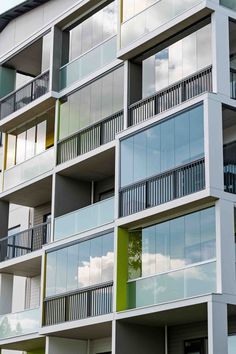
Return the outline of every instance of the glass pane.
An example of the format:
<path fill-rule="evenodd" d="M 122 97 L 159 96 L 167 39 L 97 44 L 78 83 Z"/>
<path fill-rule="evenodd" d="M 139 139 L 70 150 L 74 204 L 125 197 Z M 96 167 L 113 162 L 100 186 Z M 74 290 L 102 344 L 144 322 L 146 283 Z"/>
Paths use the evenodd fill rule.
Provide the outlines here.
<path fill-rule="evenodd" d="M 35 143 L 36 131 L 36 127 L 33 127 L 27 130 L 26 150 L 26 159 L 28 159 L 34 156 L 35 154 Z"/>
<path fill-rule="evenodd" d="M 231 335 L 230 337 L 229 335 L 228 342 L 228 354 L 235 354 L 236 350 L 236 335 Z M 236 7 L 235 8 L 236 10 Z"/>
<path fill-rule="evenodd" d="M 202 265 L 192 268 L 186 269 L 185 272 L 185 297 L 190 297 L 204 294 L 213 293 L 216 291 L 216 264 L 217 263 L 213 262 L 211 263 Z"/>
<path fill-rule="evenodd" d="M 170 245 L 171 269 L 176 269 L 184 267 L 186 265 L 185 258 L 185 254 L 184 250 L 185 242 L 184 221 L 184 217 L 180 217 L 182 218 L 175 219 L 171 221 L 170 222 Z"/>
<path fill-rule="evenodd" d="M 216 229 L 215 222 L 215 208 L 210 208 L 205 210 L 201 211 L 200 215 L 201 219 L 201 260 L 203 261 L 217 257 L 216 256 L 216 232 L 215 227 Z"/>
<path fill-rule="evenodd" d="M 122 110 L 123 109 L 124 101 L 124 71 L 123 67 L 121 67 L 113 72 L 113 113 L 115 113 Z"/>
<path fill-rule="evenodd" d="M 36 150 L 36 154 L 38 154 L 44 151 L 45 151 L 46 147 L 46 137 L 47 121 L 44 121 L 37 125 L 37 133 Z"/>
<path fill-rule="evenodd" d="M 67 291 L 70 291 L 78 288 L 78 245 L 74 245 L 67 248 L 68 252 L 67 272 Z"/>
<path fill-rule="evenodd" d="M 143 98 L 147 97 L 151 95 L 155 92 L 155 56 L 151 56 L 151 57 L 147 59 L 142 62 L 142 73 L 143 77 L 142 88 L 142 96 Z"/>
<path fill-rule="evenodd" d="M 197 64 L 198 70 L 199 70 L 212 64 L 212 55 L 211 34 L 211 26 L 210 24 L 197 31 Z"/>
<path fill-rule="evenodd" d="M 71 61 L 81 55 L 82 51 L 82 42 L 81 38 L 82 26 L 78 25 L 70 31 L 70 46 L 69 61 Z"/>
<path fill-rule="evenodd" d="M 174 164 L 174 120 L 172 119 L 161 124 L 161 171 L 164 171 L 173 168 Z"/>
<path fill-rule="evenodd" d="M 87 51 L 92 48 L 92 17 L 91 17 L 87 19 L 81 24 L 82 28 L 82 38 L 81 36 L 82 44 L 82 53 L 83 53 Z"/>
<path fill-rule="evenodd" d="M 67 118 L 69 121 L 68 131 L 69 135 L 70 135 L 78 131 L 80 127 L 80 109 L 83 109 L 80 106 L 81 91 L 76 92 L 70 96 L 69 96 L 68 100 L 69 104 L 69 115 Z"/>
<path fill-rule="evenodd" d="M 109 117 L 112 113 L 112 89 L 111 89 L 113 86 L 113 77 L 112 73 L 105 76 L 101 79 L 102 81 L 102 118 L 104 118 Z"/>
<path fill-rule="evenodd" d="M 132 17 L 135 13 L 135 0 L 123 0 L 122 7 L 123 5 L 123 22 L 127 20 L 127 19 Z"/>
<path fill-rule="evenodd" d="M 197 56 L 196 51 L 197 53 L 196 38 L 196 33 L 193 33 L 182 40 L 183 44 L 183 77 L 189 76 L 197 71 Z M 207 46 L 206 49 L 207 51 Z"/>
<path fill-rule="evenodd" d="M 134 159 L 133 153 L 134 149 L 134 137 L 121 141 L 121 187 L 133 183 L 134 179 L 133 159 Z"/>
<path fill-rule="evenodd" d="M 178 42 L 174 44 L 169 47 L 169 84 L 171 84 L 182 79 L 183 74 L 182 65 L 183 64 L 182 61 L 183 61 L 182 56 L 182 41 L 178 41 Z"/>
<path fill-rule="evenodd" d="M 102 110 L 101 112 L 102 104 L 102 81 L 100 80 L 96 80 L 91 86 L 91 114 L 90 112 L 91 119 L 91 123 L 94 123 L 98 121 L 102 118 Z"/>
<path fill-rule="evenodd" d="M 160 224 L 156 226 L 156 272 L 159 273 L 164 272 L 170 270 L 170 224 L 169 222 L 165 222 Z"/>
<path fill-rule="evenodd" d="M 117 17 L 116 10 L 117 6 L 116 2 L 113 2 L 107 6 L 103 9 L 103 40 L 105 40 L 110 37 L 116 34 L 117 30 Z"/>
<path fill-rule="evenodd" d="M 65 292 L 66 292 L 67 278 L 67 267 L 68 253 L 68 249 L 66 248 L 58 251 L 57 250 L 57 255 L 56 274 L 53 275 L 56 277 L 56 293 L 59 294 Z"/>
<path fill-rule="evenodd" d="M 15 164 L 16 145 L 16 136 L 14 135 L 8 134 L 7 137 L 7 156 L 6 169 L 8 169 L 14 166 Z"/>
<path fill-rule="evenodd" d="M 79 245 L 79 265 L 78 272 L 79 288 L 85 287 L 88 286 L 89 282 L 90 261 L 90 242 L 88 241 L 89 242 L 84 242 Z"/>
<path fill-rule="evenodd" d="M 26 145 L 26 132 L 20 133 L 22 134 L 17 135 L 17 140 L 16 157 L 16 164 L 18 164 L 24 161 L 25 161 Z"/>
<path fill-rule="evenodd" d="M 103 11 L 101 10 L 100 10 L 92 16 L 92 46 L 95 46 L 103 41 L 103 21 L 105 20 L 103 15 Z"/>
<path fill-rule="evenodd" d="M 48 253 L 46 257 L 47 264 L 46 271 L 46 297 L 51 296 L 56 294 L 56 276 L 57 258 L 57 253 L 55 252 L 51 252 L 53 253 Z"/>
<path fill-rule="evenodd" d="M 135 135 L 134 138 L 134 181 L 136 181 L 141 180 L 145 178 L 147 174 L 147 168 L 146 164 L 147 160 L 146 158 L 147 150 L 147 130 L 143 132 Z"/>
<path fill-rule="evenodd" d="M 112 233 L 101 237 L 102 241 L 102 283 L 105 282 L 112 281 L 113 279 L 113 274 L 114 254 L 114 234 Z"/>
<path fill-rule="evenodd" d="M 128 255 L 128 277 L 129 279 L 133 279 L 141 277 L 142 267 L 142 232 L 131 232 L 129 236 Z"/>
<path fill-rule="evenodd" d="M 189 111 L 190 117 L 190 158 L 192 161 L 203 157 L 204 155 L 204 136 L 203 115 L 203 106 L 201 105 Z"/>
<path fill-rule="evenodd" d="M 51 45 L 51 32 L 47 34 L 43 37 L 42 55 L 42 69 L 41 67 L 42 72 L 43 72 L 49 69 L 50 65 L 50 61 Z"/>
<path fill-rule="evenodd" d="M 90 110 L 91 94 L 91 88 L 90 84 L 79 91 L 80 93 L 80 98 L 79 105 L 80 103 L 79 112 L 79 129 L 82 129 L 89 125 L 90 125 L 90 117 L 91 108 Z M 77 118 L 78 121 L 78 113 L 77 111 L 77 116 L 75 119 Z M 77 108 L 78 106 L 78 101 L 77 103 Z"/>
<path fill-rule="evenodd" d="M 160 173 L 161 167 L 161 130 L 160 125 L 156 125 L 149 130 L 147 136 L 147 155 L 146 159 L 147 167 L 147 175 L 148 177 Z"/>
<path fill-rule="evenodd" d="M 167 49 L 165 49 L 158 53 L 154 56 L 155 60 L 155 87 L 156 91 L 158 91 L 168 86 L 169 82 L 168 78 L 169 68 L 169 50 Z"/>
<path fill-rule="evenodd" d="M 142 277 L 146 276 L 151 275 L 156 273 L 156 253 L 155 234 L 156 228 L 155 229 L 155 226 L 144 229 L 142 235 Z"/>
<path fill-rule="evenodd" d="M 59 127 L 59 140 L 63 139 L 64 138 L 69 135 L 69 118 L 70 106 L 69 99 L 68 97 L 67 101 L 60 104 L 60 108 Z"/>
<path fill-rule="evenodd" d="M 176 166 L 188 163 L 189 162 L 190 152 L 190 133 L 189 112 L 185 112 L 174 119 L 175 127 L 175 164 Z"/>
<path fill-rule="evenodd" d="M 101 237 L 97 237 L 97 238 L 91 240 L 90 263 L 90 285 L 98 284 L 101 283 L 102 273 L 102 241 Z"/>
<path fill-rule="evenodd" d="M 185 254 L 186 262 L 187 264 L 191 264 L 196 263 L 201 261 L 201 240 L 200 219 L 200 213 L 192 213 L 194 214 L 187 215 L 185 218 Z"/>

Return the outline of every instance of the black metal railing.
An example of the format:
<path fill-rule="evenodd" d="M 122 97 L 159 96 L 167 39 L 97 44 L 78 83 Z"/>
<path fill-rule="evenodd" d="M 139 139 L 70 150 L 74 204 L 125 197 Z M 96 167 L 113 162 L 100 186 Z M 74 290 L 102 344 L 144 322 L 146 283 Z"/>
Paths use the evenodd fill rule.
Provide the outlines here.
<path fill-rule="evenodd" d="M 42 246 L 50 241 L 51 227 L 51 223 L 47 222 L 13 235 L 0 239 L 0 262 L 7 260 L 22 256 L 42 248 Z"/>
<path fill-rule="evenodd" d="M 53 298 L 46 298 L 44 301 L 44 317 L 43 322 L 44 326 L 48 326 L 66 322 L 73 321 L 95 316 L 104 315 L 112 312 L 113 286 L 113 282 L 104 284 L 84 289 L 71 293 L 64 295 L 60 295 Z"/>
<path fill-rule="evenodd" d="M 205 159 L 201 159 L 175 169 L 170 170 L 166 172 L 129 186 L 120 189 L 120 217 L 128 216 L 132 214 L 167 202 L 193 193 L 205 189 Z"/>
<path fill-rule="evenodd" d="M 236 99 L 236 70 L 231 68 L 230 71 L 230 85 L 231 97 L 232 99 Z"/>
<path fill-rule="evenodd" d="M 224 165 L 224 190 L 229 193 L 236 194 L 236 163 L 234 162 L 225 162 Z"/>
<path fill-rule="evenodd" d="M 182 103 L 198 95 L 203 93 L 212 91 L 212 67 L 209 67 L 169 87 L 164 90 L 160 91 L 149 97 L 133 104 L 129 106 L 128 115 L 128 122 L 129 126 L 135 125 L 152 117 L 158 114 Z"/>
<path fill-rule="evenodd" d="M 2 119 L 16 111 L 22 108 L 38 98 L 45 94 L 49 91 L 49 71 L 47 71 L 17 90 L 3 98 L 0 102 L 0 119 Z"/>
<path fill-rule="evenodd" d="M 60 141 L 58 144 L 57 163 L 60 164 L 90 151 L 115 139 L 115 135 L 121 131 L 122 131 L 124 126 L 123 111 L 117 113 L 94 125 L 82 130 L 75 134 L 71 136 Z"/>

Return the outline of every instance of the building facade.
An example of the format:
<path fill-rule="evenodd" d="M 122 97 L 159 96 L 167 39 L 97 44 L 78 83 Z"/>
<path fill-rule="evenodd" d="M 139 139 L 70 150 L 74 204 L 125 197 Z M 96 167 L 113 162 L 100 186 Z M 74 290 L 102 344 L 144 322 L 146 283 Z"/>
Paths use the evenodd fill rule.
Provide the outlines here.
<path fill-rule="evenodd" d="M 236 117 L 236 5 L 234 0 L 28 0 L 0 16 L 0 130 L 2 134 L 0 188 L 0 346 L 2 353 L 55 354 L 236 354 L 236 348 Z"/>

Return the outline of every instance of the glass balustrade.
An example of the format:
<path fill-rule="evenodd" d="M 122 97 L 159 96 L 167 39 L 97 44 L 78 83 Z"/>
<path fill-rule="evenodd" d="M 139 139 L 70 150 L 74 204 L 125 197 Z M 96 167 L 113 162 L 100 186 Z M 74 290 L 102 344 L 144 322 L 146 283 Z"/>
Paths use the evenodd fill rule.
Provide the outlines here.
<path fill-rule="evenodd" d="M 27 160 L 9 169 L 4 172 L 4 190 L 8 190 L 43 174 L 50 171 L 53 167 L 54 157 L 54 148 L 50 148 L 42 153 L 33 157 L 33 158 Z"/>
<path fill-rule="evenodd" d="M 192 7 L 197 4 L 201 2 L 200 0 L 183 0 L 179 1 L 173 0 L 158 0 L 157 2 L 149 7 L 143 11 L 137 14 L 123 23 L 121 29 L 121 47 L 124 47 L 130 44 L 139 38 L 152 31 L 184 12 Z"/>
<path fill-rule="evenodd" d="M 116 35 L 101 44 L 87 52 L 71 62 L 67 64 L 60 69 L 60 88 L 61 90 L 71 85 L 75 82 L 90 74 L 106 65 L 112 61 L 116 59 L 116 48 L 117 50 Z"/>
<path fill-rule="evenodd" d="M 55 240 L 61 239 L 67 237 L 84 232 L 97 227 L 110 223 L 114 220 L 114 199 L 113 197 L 97 203 L 96 203 L 84 208 L 82 208 L 76 211 L 62 216 L 55 219 Z"/>
<path fill-rule="evenodd" d="M 216 261 L 211 261 L 206 263 L 201 264 L 174 271 L 140 279 L 128 282 L 128 308 L 133 308 L 157 304 L 184 299 L 205 294 L 214 293 L 216 289 Z"/>
<path fill-rule="evenodd" d="M 8 314 L 0 316 L 0 340 L 4 340 L 10 338 L 34 333 L 38 332 L 39 328 L 39 322 L 40 314 L 39 307 L 35 309 L 28 310 L 21 312 Z"/>

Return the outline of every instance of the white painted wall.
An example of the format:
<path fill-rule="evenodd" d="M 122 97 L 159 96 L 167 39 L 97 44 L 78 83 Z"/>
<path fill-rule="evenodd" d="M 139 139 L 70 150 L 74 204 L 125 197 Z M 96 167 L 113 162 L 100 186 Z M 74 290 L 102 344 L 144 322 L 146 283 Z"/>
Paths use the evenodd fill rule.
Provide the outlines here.
<path fill-rule="evenodd" d="M 74 354 L 87 354 L 87 341 L 76 340 L 72 339 L 47 337 L 46 340 L 46 354 L 63 354 L 67 353 Z"/>
<path fill-rule="evenodd" d="M 111 338 L 104 338 L 96 340 L 91 340 L 90 345 L 90 354 L 95 354 L 104 353 L 112 351 L 112 342 Z"/>
<path fill-rule="evenodd" d="M 0 56 L 6 53 L 12 49 L 17 45 L 24 41 L 34 33 L 40 30 L 54 19 L 72 6 L 81 1 L 79 0 L 52 0 L 42 5 L 37 8 L 32 10 L 25 14 L 18 17 L 14 20 L 10 22 L 7 26 L 0 34 Z M 25 25 L 27 22 L 27 26 Z"/>

